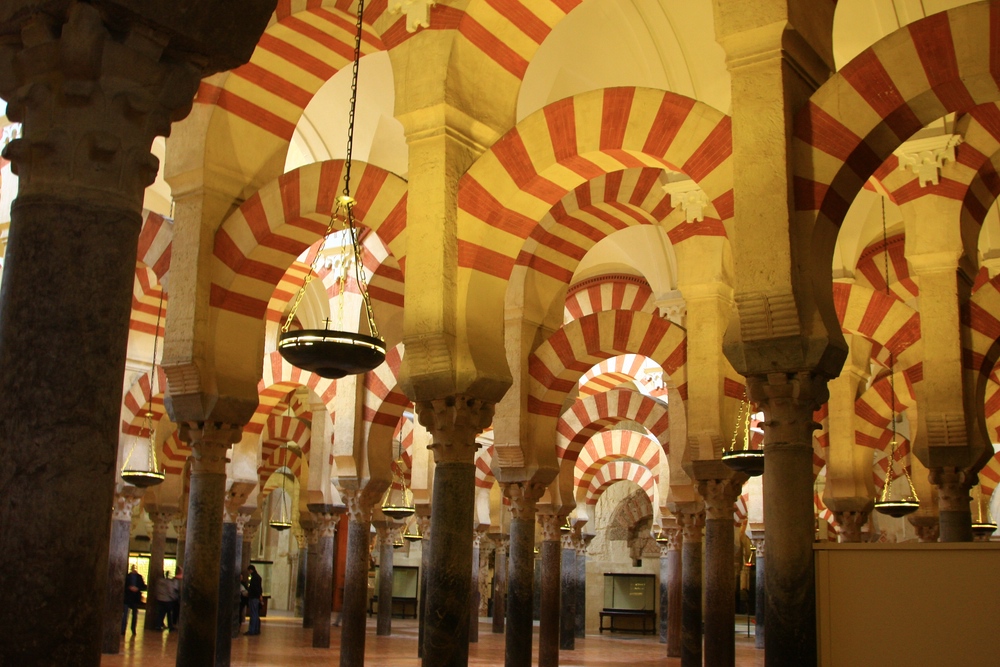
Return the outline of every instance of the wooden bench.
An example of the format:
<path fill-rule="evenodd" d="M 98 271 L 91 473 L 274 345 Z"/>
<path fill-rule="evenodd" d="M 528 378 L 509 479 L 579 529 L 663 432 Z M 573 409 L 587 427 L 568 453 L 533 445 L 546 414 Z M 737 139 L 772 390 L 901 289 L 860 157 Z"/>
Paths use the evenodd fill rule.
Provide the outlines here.
<path fill-rule="evenodd" d="M 613 609 L 605 609 L 599 612 L 600 620 L 600 626 L 599 630 L 602 634 L 605 628 L 612 632 L 640 632 L 643 634 L 656 634 L 656 612 L 653 610 L 635 610 Z M 625 619 L 641 619 L 642 625 L 641 629 L 616 626 L 615 621 L 616 618 Z M 605 618 L 610 619 L 607 628 L 605 625 Z"/>

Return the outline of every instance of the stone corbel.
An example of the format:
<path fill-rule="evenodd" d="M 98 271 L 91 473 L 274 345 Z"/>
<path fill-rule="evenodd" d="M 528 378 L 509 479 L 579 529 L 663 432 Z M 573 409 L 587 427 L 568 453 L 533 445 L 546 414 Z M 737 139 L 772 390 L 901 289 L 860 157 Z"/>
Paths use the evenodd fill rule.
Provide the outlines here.
<path fill-rule="evenodd" d="M 947 162 L 954 162 L 956 158 L 956 147 L 964 140 L 960 135 L 952 134 L 946 134 L 937 136 L 907 141 L 893 153 L 899 158 L 899 170 L 910 170 L 917 176 L 920 188 L 926 187 L 928 183 L 935 185 L 939 184 L 941 170 Z"/>
<path fill-rule="evenodd" d="M 700 222 L 704 220 L 704 210 L 710 203 L 706 194 L 694 180 L 683 180 L 662 184 L 662 189 L 671 196 L 671 207 L 680 208 L 684 213 L 686 222 L 691 223 L 696 221 Z"/>
<path fill-rule="evenodd" d="M 396 15 L 401 13 L 405 15 L 407 32 L 412 33 L 416 32 L 421 27 L 426 28 L 430 26 L 430 8 L 436 4 L 436 0 L 389 0 L 388 6 L 388 10 L 390 14 Z"/>

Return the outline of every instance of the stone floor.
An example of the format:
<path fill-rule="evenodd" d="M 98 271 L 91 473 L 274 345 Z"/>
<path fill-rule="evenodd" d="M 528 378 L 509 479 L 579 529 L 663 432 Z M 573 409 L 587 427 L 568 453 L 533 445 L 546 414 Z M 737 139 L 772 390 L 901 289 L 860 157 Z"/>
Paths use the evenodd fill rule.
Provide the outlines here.
<path fill-rule="evenodd" d="M 335 627 L 331 633 L 331 649 L 315 649 L 311 647 L 311 630 L 301 629 L 301 620 L 279 612 L 272 612 L 262 623 L 262 635 L 251 637 L 241 636 L 232 643 L 232 666 L 274 667 L 292 664 L 303 667 L 334 664 L 332 659 L 338 654 L 340 635 Z M 560 666 L 565 667 L 602 667 L 616 665 L 643 667 L 680 665 L 680 658 L 665 658 L 665 646 L 654 637 L 606 633 L 576 640 L 576 650 L 560 652 Z M 100 663 L 104 667 L 175 667 L 176 633 L 141 631 L 134 638 L 129 635 L 123 638 L 121 654 L 105 655 Z M 366 647 L 366 665 L 401 667 L 419 667 L 421 661 L 416 657 L 417 629 L 416 620 L 393 619 L 393 637 L 376 637 L 374 618 L 368 624 Z M 484 618 L 480 628 L 480 642 L 470 646 L 470 665 L 496 667 L 502 664 L 503 636 L 491 634 L 489 620 Z M 754 649 L 752 637 L 747 637 L 745 623 L 737 626 L 737 666 L 742 667 L 764 666 L 763 651 Z M 537 628 L 536 624 L 535 648 L 537 661 Z"/>

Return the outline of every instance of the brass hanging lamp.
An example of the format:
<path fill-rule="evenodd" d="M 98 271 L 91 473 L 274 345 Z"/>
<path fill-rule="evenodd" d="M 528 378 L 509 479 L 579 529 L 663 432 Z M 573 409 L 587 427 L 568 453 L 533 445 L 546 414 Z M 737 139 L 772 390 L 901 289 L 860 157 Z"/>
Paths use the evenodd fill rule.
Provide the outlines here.
<path fill-rule="evenodd" d="M 890 350 L 889 357 L 891 418 L 892 434 L 890 445 L 889 461 L 884 485 L 880 495 L 874 504 L 874 509 L 883 514 L 896 518 L 900 518 L 910 514 L 919 508 L 919 500 L 911 479 L 909 471 L 903 465 L 903 470 L 910 492 L 908 497 L 897 499 L 891 498 L 891 487 L 895 477 L 894 472 L 895 456 L 897 448 L 896 409 L 896 399 L 894 370 L 894 355 Z M 885 200 L 883 196 L 882 201 L 882 214 L 885 290 L 887 296 L 891 296 L 889 285 L 888 253 L 885 208 Z"/>
<path fill-rule="evenodd" d="M 154 425 L 155 414 L 152 410 L 152 386 L 156 380 L 158 339 L 163 303 L 163 289 L 161 285 L 153 345 L 152 362 L 150 380 L 150 395 L 143 418 L 143 429 L 146 433 L 148 442 L 146 462 L 146 468 L 133 466 L 132 458 L 135 452 L 139 435 L 133 438 L 131 447 L 121 470 L 121 476 L 124 481 L 137 487 L 146 488 L 154 486 L 163 482 L 166 474 L 159 468 L 155 452 L 156 444 L 156 437 Z"/>
<path fill-rule="evenodd" d="M 382 513 L 391 518 L 400 521 L 412 516 L 415 512 L 415 506 L 412 492 L 407 486 L 401 470 L 402 462 L 402 442 L 397 440 L 399 448 L 391 468 L 392 478 L 389 486 L 382 497 L 381 508 Z"/>
<path fill-rule="evenodd" d="M 354 200 L 350 187 L 354 125 L 357 96 L 357 85 L 363 27 L 364 0 L 359 0 L 352 77 L 343 191 L 337 199 L 323 238 L 329 238 L 338 222 L 344 225 L 350 239 L 355 277 L 362 299 L 370 335 L 340 330 L 329 330 L 329 320 L 325 329 L 289 330 L 307 288 L 318 268 L 322 254 L 317 254 L 303 283 L 296 296 L 280 334 L 277 346 L 278 351 L 283 358 L 293 365 L 328 379 L 337 379 L 345 376 L 366 373 L 385 361 L 386 346 L 375 323 L 362 256 L 359 235 L 353 215 Z M 344 299 L 343 283 L 339 298 Z"/>
<path fill-rule="evenodd" d="M 279 531 L 289 530 L 292 526 L 291 517 L 291 508 L 286 508 L 287 493 L 286 488 L 286 484 L 287 474 L 281 470 L 286 465 L 279 465 L 278 470 L 281 477 L 281 491 L 279 511 L 279 515 L 277 519 L 272 519 L 270 522 L 271 527 Z M 282 444 L 280 450 L 286 452 L 285 461 L 287 465 L 287 444 Z M 272 499 L 274 495 L 272 491 Z"/>
<path fill-rule="evenodd" d="M 403 532 L 402 537 L 406 540 L 412 543 L 413 542 L 421 541 L 423 537 L 419 529 L 418 521 L 413 521 L 407 528 L 405 532 Z"/>
<path fill-rule="evenodd" d="M 982 508 L 982 493 L 980 484 L 976 484 L 974 496 L 977 508 L 977 518 L 972 524 L 972 531 L 975 536 L 983 540 L 988 540 L 991 535 L 997 530 L 997 525 L 992 519 L 988 509 L 984 520 Z"/>
<path fill-rule="evenodd" d="M 761 475 L 764 471 L 764 452 L 759 449 L 751 449 L 750 442 L 752 408 L 748 399 L 745 395 L 736 420 L 736 425 L 729 449 L 724 452 L 721 458 L 724 463 L 732 469 L 752 477 Z M 742 440 L 742 447 L 737 449 L 738 440 Z"/>

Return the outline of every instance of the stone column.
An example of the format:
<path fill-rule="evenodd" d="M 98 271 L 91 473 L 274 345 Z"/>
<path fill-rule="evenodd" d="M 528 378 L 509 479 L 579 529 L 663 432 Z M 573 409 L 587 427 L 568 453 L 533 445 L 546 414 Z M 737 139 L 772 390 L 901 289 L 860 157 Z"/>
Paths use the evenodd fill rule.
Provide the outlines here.
<path fill-rule="evenodd" d="M 478 643 L 479 627 L 479 611 L 481 595 L 479 589 L 480 566 L 481 552 L 481 545 L 485 530 L 485 528 L 476 528 L 473 533 L 473 540 L 472 563 L 470 598 L 469 638 L 469 643 Z"/>
<path fill-rule="evenodd" d="M 577 569 L 577 576 L 576 591 L 577 595 L 576 608 L 576 618 L 575 637 L 580 638 L 586 637 L 586 599 L 587 577 L 586 569 L 587 557 L 587 548 L 594 535 L 586 535 L 581 533 L 577 540 L 577 555 L 576 559 Z"/>
<path fill-rule="evenodd" d="M 734 473 L 720 461 L 694 461 L 698 492 L 705 501 L 706 511 L 704 583 L 705 593 L 704 625 L 705 637 L 705 665 L 711 667 L 733 667 L 735 663 L 735 582 L 733 567 L 735 555 L 734 515 L 735 502 L 748 476 Z M 714 479 L 703 479 L 706 473 L 720 476 Z"/>
<path fill-rule="evenodd" d="M 562 601 L 560 607 L 560 620 L 559 649 L 564 650 L 575 650 L 576 606 L 576 590 L 577 576 L 575 534 L 563 532 L 561 539 L 561 583 Z"/>
<path fill-rule="evenodd" d="M 319 570 L 318 559 L 318 547 L 319 531 L 313 526 L 304 528 L 307 555 L 306 562 L 306 586 L 303 617 L 303 628 L 312 628 L 315 614 L 315 606 L 318 595 L 317 591 L 320 585 L 317 576 Z"/>
<path fill-rule="evenodd" d="M 329 648 L 333 589 L 334 540 L 339 519 L 343 509 L 334 505 L 318 504 L 309 504 L 308 508 L 314 519 L 317 536 L 315 570 L 315 599 L 313 603 L 313 631 L 312 644 L 313 648 Z M 363 578 L 364 591 L 367 587 L 367 544 L 365 551 Z M 361 641 L 363 662 L 364 626 L 364 598 L 362 598 L 362 624 Z M 342 644 L 354 640 L 348 637 L 342 638 Z M 368 524 L 364 522 L 366 530 Z"/>
<path fill-rule="evenodd" d="M 158 162 L 149 152 L 154 136 L 168 134 L 171 122 L 186 116 L 202 75 L 174 45 L 183 41 L 189 54 L 203 46 L 182 21 L 174 43 L 154 18 L 131 19 L 150 10 L 118 11 L 113 29 L 103 23 L 102 10 L 90 3 L 6 2 L 0 27 L 5 38 L 0 50 L 0 90 L 10 121 L 22 123 L 22 135 L 3 151 L 19 181 L 6 247 L 0 307 L 0 493 L 0 561 L 6 598 L 17 603 L 0 606 L 0 626 L 11 640 L 0 645 L 0 664 L 96 664 L 100 659 L 108 572 L 108 542 L 117 468 L 122 388 L 144 188 L 155 180 Z M 170 3 L 157 2 L 155 12 L 171 14 Z"/>
<path fill-rule="evenodd" d="M 533 590 L 534 580 L 534 543 L 536 503 L 544 491 L 543 486 L 529 482 L 505 484 L 504 493 L 509 498 L 512 518 L 510 528 L 510 546 L 508 562 L 508 590 L 506 608 L 505 667 L 530 667 L 532 659 L 533 626 L 532 613 L 534 606 Z"/>
<path fill-rule="evenodd" d="M 765 648 L 766 591 L 765 546 L 765 539 L 763 531 L 753 531 L 751 538 L 755 549 L 756 583 L 755 610 L 755 648 L 761 649 Z"/>
<path fill-rule="evenodd" d="M 363 667 L 365 647 L 367 587 L 370 547 L 370 528 L 372 508 L 371 500 L 364 498 L 361 490 L 345 489 L 340 492 L 346 504 L 348 516 L 348 536 L 345 575 L 345 586 L 342 613 L 340 667 Z M 319 609 L 323 600 L 317 599 L 316 614 L 313 620 L 314 631 L 321 622 Z"/>
<path fill-rule="evenodd" d="M 970 476 L 967 471 L 952 467 L 930 468 L 930 480 L 937 487 L 939 516 L 939 542 L 973 542 L 970 487 L 971 483 Z"/>
<path fill-rule="evenodd" d="M 839 512 L 833 512 L 839 529 L 839 534 L 838 541 L 841 543 L 857 543 L 862 542 L 862 527 L 867 524 L 870 515 L 869 511 L 841 511 Z"/>
<path fill-rule="evenodd" d="M 387 522 L 380 522 L 376 527 L 379 546 L 379 577 L 377 627 L 377 636 L 391 636 L 393 574 L 393 552 L 392 535 L 393 527 Z"/>
<path fill-rule="evenodd" d="M 183 560 L 184 556 L 184 551 L 186 547 L 186 533 L 187 527 L 186 514 L 183 514 L 172 522 L 177 536 L 175 548 L 175 569 L 182 569 L 184 564 Z M 181 510 L 186 513 L 187 508 L 186 502 Z"/>
<path fill-rule="evenodd" d="M 206 667 L 214 665 L 219 599 L 219 589 L 223 518 L 226 495 L 226 454 L 229 447 L 241 439 L 241 426 L 200 422 L 183 422 L 180 426 L 180 436 L 192 449 L 186 545 L 184 563 L 184 581 L 181 591 L 180 629 L 176 658 L 178 667 Z"/>
<path fill-rule="evenodd" d="M 115 495 L 112 516 L 112 525 L 109 548 L 108 571 L 108 583 L 105 600 L 105 612 L 103 633 L 102 652 L 108 654 L 116 654 L 120 651 L 121 623 L 124 606 L 124 582 L 128 569 L 128 560 L 132 514 L 141 501 L 143 490 L 132 486 L 123 484 Z"/>
<path fill-rule="evenodd" d="M 468 664 L 469 603 L 472 561 L 472 539 L 475 499 L 475 436 L 491 424 L 494 404 L 469 396 L 459 395 L 436 400 L 416 402 L 416 411 L 420 422 L 433 436 L 433 444 L 429 446 L 434 455 L 435 465 L 432 500 L 430 561 L 427 572 L 427 595 L 424 622 L 423 653 L 423 667 L 450 667 Z"/>
<path fill-rule="evenodd" d="M 497 539 L 494 564 L 493 599 L 494 603 L 493 608 L 492 630 L 493 634 L 502 634 L 505 629 L 505 619 L 507 588 L 507 552 L 509 544 L 509 537 L 501 534 Z M 507 511 L 502 507 L 500 512 Z"/>
<path fill-rule="evenodd" d="M 295 598 L 293 612 L 294 617 L 304 618 L 305 614 L 306 590 L 306 585 L 308 573 L 308 545 L 306 536 L 304 531 L 301 528 L 294 533 L 297 549 L 296 566 L 295 571 L 296 575 L 295 582 Z"/>
<path fill-rule="evenodd" d="M 430 565 L 431 523 L 430 516 L 422 514 L 424 507 L 418 507 L 418 515 L 417 520 L 422 537 L 421 544 L 420 588 L 418 606 L 418 657 L 423 657 L 424 622 L 426 606 L 427 586 L 427 574 Z M 428 511 L 430 506 L 424 506 Z"/>
<path fill-rule="evenodd" d="M 664 534 L 668 539 L 665 549 L 666 556 L 662 557 L 665 550 L 661 549 L 661 613 L 666 620 L 665 627 L 661 626 L 661 634 L 667 643 L 667 657 L 680 657 L 682 638 L 682 555 L 683 533 L 681 528 L 664 528 Z M 663 595 L 664 587 L 665 591 L 665 601 Z"/>
<path fill-rule="evenodd" d="M 147 581 L 147 603 L 143 629 L 154 629 L 157 624 L 157 606 L 155 593 L 159 581 L 163 578 L 164 570 L 163 565 L 165 550 L 167 529 L 170 523 L 176 517 L 176 512 L 171 510 L 161 510 L 147 504 L 146 509 L 153 527 L 150 546 L 150 557 Z"/>
<path fill-rule="evenodd" d="M 682 555 L 682 601 L 681 624 L 681 667 L 701 667 L 702 660 L 702 534 L 705 523 L 705 512 L 697 509 L 694 502 L 690 506 L 676 513 L 677 519 L 683 530 Z"/>
<path fill-rule="evenodd" d="M 261 519 L 259 518 L 250 518 L 245 524 L 243 528 L 243 534 L 240 569 L 241 574 L 246 573 L 252 559 L 253 551 L 252 543 L 258 532 L 261 524 Z"/>
<path fill-rule="evenodd" d="M 244 541 L 247 528 L 251 519 L 251 513 L 242 511 L 236 515 L 236 535 L 233 566 L 236 573 L 236 587 L 234 592 L 235 604 L 232 610 L 231 631 L 231 638 L 238 638 L 240 635 L 242 620 L 240 606 L 240 585 L 243 574 L 246 570 L 243 566 L 243 554 L 245 545 Z"/>
<path fill-rule="evenodd" d="M 231 641 L 233 637 L 240 597 L 240 555 L 242 538 L 239 522 L 245 523 L 248 516 L 240 512 L 249 495 L 257 486 L 256 481 L 252 482 L 232 481 L 226 494 L 223 511 L 222 544 L 219 568 L 217 628 L 216 636 L 215 667 L 229 667 L 231 655 Z"/>
<path fill-rule="evenodd" d="M 750 399 L 760 405 L 765 415 L 764 430 L 765 474 L 763 478 L 764 521 L 767 527 L 769 562 L 769 573 L 766 579 L 766 614 L 768 626 L 765 648 L 769 664 L 782 665 L 812 664 L 816 662 L 815 584 L 813 546 L 815 530 L 813 502 L 813 467 L 812 431 L 819 427 L 812 419 L 813 411 L 827 399 L 825 379 L 802 371 L 798 373 L 775 373 L 764 377 L 751 376 L 747 383 Z"/>
<path fill-rule="evenodd" d="M 561 562 L 561 525 L 564 518 L 554 514 L 542 514 L 539 519 L 542 531 L 542 542 L 540 551 L 541 569 L 540 621 L 539 630 L 539 652 L 538 663 L 539 667 L 557 667 L 559 660 L 559 650 Z"/>

